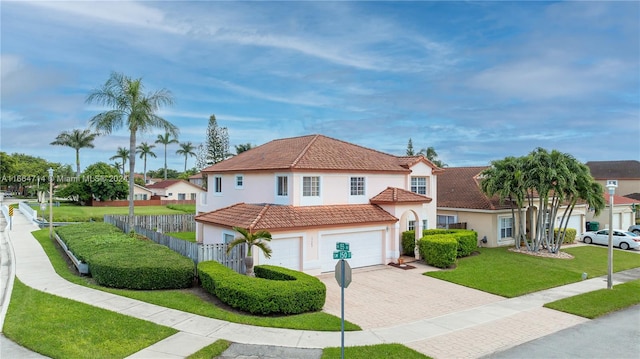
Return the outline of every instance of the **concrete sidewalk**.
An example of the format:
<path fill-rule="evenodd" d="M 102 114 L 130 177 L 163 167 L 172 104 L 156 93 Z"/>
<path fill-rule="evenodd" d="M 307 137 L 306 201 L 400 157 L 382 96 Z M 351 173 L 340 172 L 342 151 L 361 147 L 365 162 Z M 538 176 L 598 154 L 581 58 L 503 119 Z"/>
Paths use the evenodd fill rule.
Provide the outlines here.
<path fill-rule="evenodd" d="M 340 347 L 340 333 L 257 327 L 222 321 L 155 305 L 72 284 L 56 274 L 41 246 L 30 233 L 37 228 L 16 211 L 12 232 L 4 231 L 1 240 L 7 244 L 2 246 L 2 270 L 8 261 L 14 264 L 16 276 L 27 285 L 38 290 L 177 329 L 178 333 L 134 354 L 129 358 L 183 358 L 212 343 L 218 339 L 224 339 L 237 343 L 276 347 L 311 348 Z M 508 348 L 587 321 L 583 318 L 542 308 L 544 303 L 558 299 L 606 287 L 606 278 L 595 278 L 512 299 L 503 299 L 438 316 L 414 320 L 403 318 L 398 325 L 345 333 L 345 343 L 349 346 L 369 345 L 383 343 L 401 343 L 434 358 L 475 358 Z M 615 284 L 640 277 L 640 268 L 614 274 Z M 4 311 L 8 302 L 6 298 L 0 302 Z M 6 286 L 10 282 L 3 278 L 2 285 Z"/>

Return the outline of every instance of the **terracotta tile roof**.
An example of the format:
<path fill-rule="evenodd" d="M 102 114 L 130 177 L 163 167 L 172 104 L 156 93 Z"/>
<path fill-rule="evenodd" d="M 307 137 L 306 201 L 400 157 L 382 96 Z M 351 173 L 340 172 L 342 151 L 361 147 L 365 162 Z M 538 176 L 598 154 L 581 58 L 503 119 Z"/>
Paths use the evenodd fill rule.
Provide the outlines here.
<path fill-rule="evenodd" d="M 230 227 L 237 226 L 254 230 L 282 230 L 309 227 L 318 227 L 387 222 L 395 222 L 399 220 L 376 205 L 367 204 L 361 205 L 337 205 L 315 206 L 293 206 L 266 204 L 250 204 L 240 203 L 222 209 L 198 215 L 194 218 L 198 222 Z"/>
<path fill-rule="evenodd" d="M 189 179 L 202 179 L 203 177 L 203 176 L 202 172 L 198 172 L 200 173 L 197 173 L 193 175 L 189 176 Z"/>
<path fill-rule="evenodd" d="M 180 179 L 169 179 L 147 185 L 146 187 L 151 189 L 160 188 L 164 189 L 178 183 L 184 183 L 196 188 L 201 189 L 203 189 L 202 188 L 190 182 Z"/>
<path fill-rule="evenodd" d="M 585 166 L 589 167 L 591 174 L 595 179 L 603 180 L 610 179 L 615 179 L 619 180 L 626 179 L 640 179 L 640 161 L 634 160 L 623 160 L 619 161 L 588 161 Z"/>
<path fill-rule="evenodd" d="M 336 171 L 336 170 L 358 172 L 409 172 L 408 168 L 403 165 L 399 157 L 321 135 L 309 135 L 298 137 L 274 140 L 263 145 L 253 148 L 238 155 L 213 165 L 204 169 L 203 172 L 218 172 L 264 170 L 289 170 Z"/>
<path fill-rule="evenodd" d="M 438 208 L 459 208 L 476 209 L 493 210 L 511 208 L 506 200 L 502 205 L 497 197 L 489 198 L 481 192 L 477 175 L 488 167 L 449 167 L 437 176 L 437 188 Z"/>
<path fill-rule="evenodd" d="M 614 193 L 614 206 L 618 205 L 627 204 L 629 205 L 640 202 L 637 200 L 632 199 L 634 198 L 630 198 L 627 196 L 623 196 L 615 195 Z M 609 205 L 609 192 L 604 192 L 603 195 L 606 204 Z"/>
<path fill-rule="evenodd" d="M 437 166 L 432 162 L 425 157 L 421 155 L 415 156 L 398 156 L 397 158 L 398 162 L 401 166 L 405 168 L 409 168 L 414 165 L 420 162 L 423 162 L 432 168 L 434 173 L 441 173 L 442 169 Z"/>
<path fill-rule="evenodd" d="M 422 195 L 399 188 L 392 187 L 388 187 L 377 195 L 370 199 L 370 203 L 374 204 L 393 203 L 430 203 L 432 200 L 432 198 Z"/>

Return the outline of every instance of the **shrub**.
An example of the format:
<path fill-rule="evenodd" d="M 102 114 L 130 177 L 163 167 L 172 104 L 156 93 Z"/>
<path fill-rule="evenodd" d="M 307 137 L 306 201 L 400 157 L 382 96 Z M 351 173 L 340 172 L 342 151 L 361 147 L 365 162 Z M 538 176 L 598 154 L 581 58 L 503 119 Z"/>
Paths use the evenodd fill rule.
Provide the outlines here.
<path fill-rule="evenodd" d="M 422 238 L 419 243 L 420 254 L 425 260 L 427 264 L 440 268 L 447 268 L 455 263 L 458 251 L 458 242 L 452 235 L 430 235 Z"/>
<path fill-rule="evenodd" d="M 192 285 L 194 276 L 194 266 L 193 261 L 165 247 L 150 241 L 137 239 L 123 233 L 115 226 L 104 223 L 85 223 L 60 227 L 55 230 L 71 252 L 80 260 L 89 265 L 90 273 L 99 285 L 118 288 L 137 289 L 143 290 L 185 288 Z"/>
<path fill-rule="evenodd" d="M 324 305 L 326 297 L 326 287 L 319 279 L 301 272 L 275 266 L 261 265 L 254 268 L 256 277 L 251 277 L 239 274 L 219 263 L 214 261 L 206 261 L 198 264 L 198 272 L 203 288 L 227 304 L 237 309 L 254 314 L 295 314 L 320 310 Z"/>
<path fill-rule="evenodd" d="M 576 238 L 577 232 L 575 229 L 571 228 L 567 228 L 565 237 L 563 241 L 563 244 L 569 244 L 574 243 Z M 558 228 L 554 228 L 554 235 L 556 239 L 559 234 L 559 230 Z"/>
<path fill-rule="evenodd" d="M 477 232 L 471 230 L 459 229 L 428 229 L 423 231 L 423 236 L 427 237 L 434 236 L 450 235 L 458 242 L 457 257 L 462 257 L 469 256 L 477 247 Z M 402 235 L 402 242 L 403 250 L 405 250 L 405 244 L 407 246 L 412 245 L 414 231 L 405 231 Z M 413 253 L 413 246 L 411 250 L 409 253 Z"/>
<path fill-rule="evenodd" d="M 402 248 L 403 254 L 411 256 L 415 256 L 415 231 L 411 230 L 413 231 L 406 231 L 402 233 Z"/>

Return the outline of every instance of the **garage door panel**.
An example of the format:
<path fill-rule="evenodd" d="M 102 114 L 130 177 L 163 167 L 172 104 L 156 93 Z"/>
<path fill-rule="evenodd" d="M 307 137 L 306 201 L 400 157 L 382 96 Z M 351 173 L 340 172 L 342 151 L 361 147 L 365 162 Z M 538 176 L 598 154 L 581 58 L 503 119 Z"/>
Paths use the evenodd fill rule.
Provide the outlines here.
<path fill-rule="evenodd" d="M 299 237 L 294 237 L 292 238 L 288 238 L 272 239 L 268 244 L 272 251 L 271 258 L 265 258 L 261 250 L 257 248 L 253 247 L 254 255 L 257 251 L 259 259 L 259 264 L 265 264 L 279 266 L 295 270 L 301 270 L 300 261 L 302 256 L 301 245 L 302 239 Z"/>
<path fill-rule="evenodd" d="M 379 230 L 374 231 L 356 232 L 333 234 L 324 234 L 321 238 L 321 252 L 322 272 L 328 272 L 333 271 L 338 260 L 333 260 L 333 252 L 336 250 L 336 242 L 344 242 L 349 243 L 352 258 L 348 260 L 351 267 L 355 268 L 380 264 L 384 264 L 383 252 L 384 246 L 384 232 Z"/>

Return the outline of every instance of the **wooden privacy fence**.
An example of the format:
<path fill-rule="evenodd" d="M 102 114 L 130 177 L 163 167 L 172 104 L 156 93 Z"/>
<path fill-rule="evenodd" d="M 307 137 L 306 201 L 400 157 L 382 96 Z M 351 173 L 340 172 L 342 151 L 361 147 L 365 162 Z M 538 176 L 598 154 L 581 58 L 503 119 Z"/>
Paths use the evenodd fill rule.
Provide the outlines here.
<path fill-rule="evenodd" d="M 195 214 L 171 214 L 169 215 L 155 215 L 135 216 L 135 221 L 134 225 L 140 227 L 164 233 L 171 232 L 193 232 L 196 230 L 195 221 Z M 126 223 L 128 220 L 128 215 L 104 215 L 104 221 L 107 222 L 107 218 L 113 218 L 122 221 Z"/>
<path fill-rule="evenodd" d="M 235 246 L 228 255 L 227 252 L 228 244 L 204 244 L 192 242 L 166 235 L 155 230 L 143 227 L 136 224 L 133 228 L 134 232 L 147 238 L 157 243 L 165 246 L 176 252 L 193 260 L 196 265 L 201 262 L 212 260 L 216 261 L 230 268 L 239 273 L 245 273 L 245 269 L 243 259 L 245 256 L 245 246 Z M 126 221 L 127 216 L 104 215 L 104 222 L 112 224 L 116 226 L 125 233 L 130 233 L 130 227 Z M 139 216 L 142 217 L 153 217 L 151 216 Z M 122 217 L 122 219 L 115 217 Z"/>

